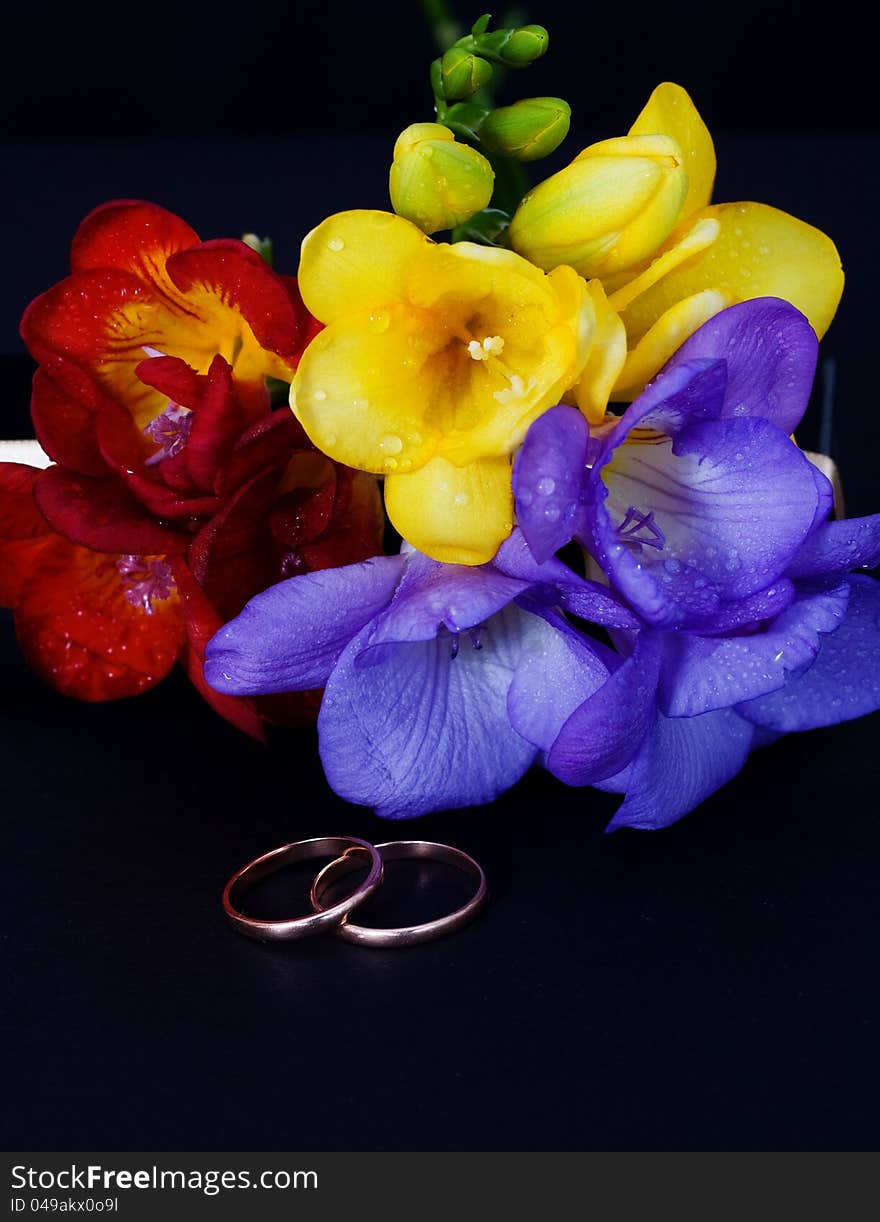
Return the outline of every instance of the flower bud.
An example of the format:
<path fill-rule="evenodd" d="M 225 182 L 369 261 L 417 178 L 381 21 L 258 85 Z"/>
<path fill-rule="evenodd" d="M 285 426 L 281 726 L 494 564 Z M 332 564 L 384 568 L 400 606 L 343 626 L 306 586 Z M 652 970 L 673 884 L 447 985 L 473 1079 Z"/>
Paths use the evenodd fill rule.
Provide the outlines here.
<path fill-rule="evenodd" d="M 548 32 L 543 26 L 532 24 L 512 30 L 508 39 L 501 50 L 501 55 L 505 62 L 514 67 L 526 66 L 544 55 L 547 50 L 549 42 Z"/>
<path fill-rule="evenodd" d="M 512 220 L 509 233 L 513 248 L 545 271 L 566 263 L 585 277 L 602 277 L 631 269 L 650 257 L 672 231 L 684 203 L 688 182 L 681 150 L 673 139 L 660 135 L 621 137 L 596 143 L 583 151 L 572 164 L 538 185 L 524 198 Z"/>
<path fill-rule="evenodd" d="M 457 142 L 449 129 L 437 123 L 422 123 L 409 126 L 396 141 L 389 182 L 392 205 L 395 212 L 413 222 L 427 234 L 458 226 L 488 205 L 494 186 L 494 173 L 488 160 L 468 145 Z"/>
<path fill-rule="evenodd" d="M 532 161 L 548 155 L 556 149 L 568 133 L 570 122 L 570 107 L 562 98 L 540 97 L 520 100 L 511 105 L 492 110 L 480 126 L 480 138 L 490 151 L 514 157 L 521 161 Z"/>
<path fill-rule="evenodd" d="M 469 97 L 479 89 L 488 84 L 492 76 L 492 66 L 485 60 L 457 46 L 453 46 L 446 51 L 441 60 L 441 75 L 445 96 L 450 101 Z"/>
<path fill-rule="evenodd" d="M 547 51 L 550 36 L 544 27 L 537 25 L 528 25 L 523 27 L 503 29 L 490 32 L 484 32 L 475 40 L 480 52 L 510 67 L 524 67 L 541 57 Z"/>

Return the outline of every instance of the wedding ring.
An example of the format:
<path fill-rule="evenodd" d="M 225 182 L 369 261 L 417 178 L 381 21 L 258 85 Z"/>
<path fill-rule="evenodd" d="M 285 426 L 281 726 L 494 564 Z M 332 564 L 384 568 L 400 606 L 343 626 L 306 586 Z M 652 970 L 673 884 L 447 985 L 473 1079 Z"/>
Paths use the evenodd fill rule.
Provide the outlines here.
<path fill-rule="evenodd" d="M 383 864 L 377 849 L 369 843 L 356 837 L 340 836 L 309 839 L 281 846 L 248 863 L 230 878 L 223 892 L 223 906 L 227 917 L 237 931 L 258 941 L 276 941 L 303 938 L 334 929 L 354 909 L 368 898 L 381 884 L 383 877 Z M 338 858 L 333 864 L 346 863 L 349 870 L 369 864 L 369 873 L 356 889 L 338 903 L 303 916 L 280 920 L 261 920 L 244 915 L 233 903 L 233 893 L 237 902 L 241 893 L 253 884 L 292 863 L 322 857 Z"/>
<path fill-rule="evenodd" d="M 440 937 L 466 925 L 485 903 L 488 894 L 484 873 L 478 863 L 462 851 L 450 846 L 422 841 L 395 841 L 375 846 L 383 862 L 414 858 L 441 862 L 460 869 L 477 883 L 477 890 L 466 904 L 448 915 L 417 925 L 394 928 L 382 928 L 353 925 L 346 918 L 334 928 L 335 934 L 344 940 L 364 946 L 388 948 L 410 946 Z M 336 909 L 323 908 L 322 898 L 332 884 L 359 867 L 362 863 L 347 855 L 325 866 L 317 876 L 311 890 L 311 903 L 318 912 L 328 912 Z"/>

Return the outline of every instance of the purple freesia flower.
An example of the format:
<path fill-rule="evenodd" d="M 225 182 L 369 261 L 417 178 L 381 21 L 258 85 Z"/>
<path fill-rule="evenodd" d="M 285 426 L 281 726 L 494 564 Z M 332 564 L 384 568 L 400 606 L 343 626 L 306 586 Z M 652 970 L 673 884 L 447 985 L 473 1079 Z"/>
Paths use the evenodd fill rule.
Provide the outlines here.
<path fill-rule="evenodd" d="M 847 575 L 852 568 L 880 563 L 880 515 L 851 522 L 826 522 L 832 503 L 831 486 L 788 437 L 807 405 L 817 343 L 806 319 L 785 302 L 763 299 L 740 304 L 716 316 L 693 336 L 619 419 L 592 437 L 583 416 L 564 406 L 553 408 L 532 425 L 514 469 L 517 520 L 534 555 L 542 560 L 574 536 L 582 543 L 641 624 L 638 631 L 614 633 L 621 651 L 655 648 L 658 658 L 654 708 L 643 740 L 619 775 L 591 782 L 627 795 L 611 826 L 662 827 L 678 818 L 739 771 L 752 748 L 788 730 L 807 729 L 861 715 L 880 706 L 880 586 L 868 577 Z M 561 779 L 580 784 L 580 738 L 564 732 L 547 753 L 547 764 Z"/>
<path fill-rule="evenodd" d="M 591 715 L 600 725 L 583 755 L 582 768 L 598 777 L 615 775 L 626 764 L 645 732 L 647 701 L 635 699 L 640 672 L 647 667 L 656 682 L 656 657 L 645 661 L 639 648 L 627 660 L 576 632 L 564 618 L 564 608 L 618 630 L 634 629 L 638 622 L 609 589 L 578 577 L 556 559 L 537 565 L 516 531 L 492 564 L 476 567 L 441 564 L 406 546 L 401 555 L 293 577 L 253 598 L 239 616 L 219 631 L 207 646 L 205 676 L 216 690 L 242 695 L 325 687 L 318 725 L 321 757 L 329 783 L 345 799 L 374 807 L 381 816 L 399 818 L 489 801 L 518 780 L 557 735 L 569 711 L 592 701 Z"/>

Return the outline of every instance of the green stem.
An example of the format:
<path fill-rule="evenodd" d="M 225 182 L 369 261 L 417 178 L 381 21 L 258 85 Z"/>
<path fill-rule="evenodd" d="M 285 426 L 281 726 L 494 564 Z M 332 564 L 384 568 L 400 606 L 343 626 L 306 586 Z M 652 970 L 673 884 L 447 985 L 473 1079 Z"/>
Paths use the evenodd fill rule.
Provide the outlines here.
<path fill-rule="evenodd" d="M 441 53 L 454 43 L 463 31 L 446 0 L 419 0 L 420 6 L 437 48 Z"/>

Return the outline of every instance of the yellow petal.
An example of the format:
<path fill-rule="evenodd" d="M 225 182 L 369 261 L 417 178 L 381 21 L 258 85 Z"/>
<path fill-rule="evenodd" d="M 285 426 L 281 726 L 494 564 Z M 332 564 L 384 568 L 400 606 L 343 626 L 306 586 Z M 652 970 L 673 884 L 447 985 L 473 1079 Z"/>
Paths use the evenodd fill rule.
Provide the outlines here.
<path fill-rule="evenodd" d="M 720 234 L 710 246 L 662 278 L 628 307 L 623 316 L 630 340 L 644 335 L 671 306 L 706 289 L 713 289 L 723 294 L 729 304 L 763 296 L 784 298 L 804 313 L 821 339 L 832 319 L 842 292 L 844 279 L 839 255 L 832 241 L 823 232 L 769 205 L 747 202 L 710 206 L 697 217 L 710 217 L 720 222 Z"/>
<path fill-rule="evenodd" d="M 354 210 L 330 216 L 308 234 L 303 241 L 299 271 L 299 287 L 307 307 L 320 322 L 328 323 L 345 313 L 404 300 L 407 280 L 415 262 L 433 245 L 413 223 L 391 213 L 371 210 Z"/>
<path fill-rule="evenodd" d="M 388 476 L 385 482 L 385 504 L 390 521 L 404 538 L 420 551 L 435 559 L 448 563 L 475 565 L 488 563 L 512 530 L 513 514 L 510 459 L 506 458 L 483 459 L 459 468 L 438 456 L 413 474 Z"/>
<path fill-rule="evenodd" d="M 653 260 L 645 271 L 612 291 L 609 285 L 604 286 L 610 291 L 609 302 L 614 310 L 620 312 L 626 309 L 634 300 L 686 260 L 699 253 L 714 242 L 719 235 L 721 227 L 719 221 L 710 217 L 701 217 L 689 226 L 670 249 Z"/>
<path fill-rule="evenodd" d="M 710 134 L 688 93 L 679 85 L 665 81 L 656 88 L 630 130 L 629 135 L 665 134 L 675 140 L 683 152 L 685 168 L 688 175 L 688 190 L 681 216 L 683 220 L 710 203 L 716 168 L 716 160 L 713 142 Z"/>
<path fill-rule="evenodd" d="M 438 434 L 427 415 L 426 366 L 447 341 L 444 331 L 427 325 L 420 312 L 400 305 L 367 312 L 363 310 L 332 323 L 317 335 L 305 351 L 291 386 L 290 405 L 314 444 L 331 457 L 352 467 L 379 473 L 418 467 L 434 454 Z"/>
<path fill-rule="evenodd" d="M 705 290 L 672 305 L 648 331 L 629 354 L 614 389 L 614 398 L 632 399 L 662 367 L 685 341 L 705 322 L 732 302 L 722 294 L 713 290 Z"/>
<path fill-rule="evenodd" d="M 612 388 L 621 372 L 627 356 L 626 331 L 618 315 L 610 306 L 600 281 L 594 280 L 586 286 L 595 311 L 595 328 L 591 349 L 581 377 L 575 387 L 574 395 L 577 405 L 590 422 L 598 424 L 603 421 Z"/>

